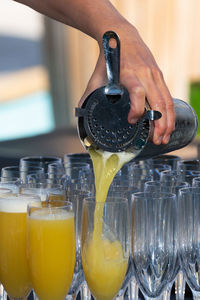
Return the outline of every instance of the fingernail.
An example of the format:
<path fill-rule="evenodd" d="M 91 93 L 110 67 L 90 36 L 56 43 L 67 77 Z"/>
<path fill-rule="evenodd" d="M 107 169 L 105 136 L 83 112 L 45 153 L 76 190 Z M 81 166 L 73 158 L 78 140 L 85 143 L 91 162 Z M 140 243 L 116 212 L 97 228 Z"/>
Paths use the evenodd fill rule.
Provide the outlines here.
<path fill-rule="evenodd" d="M 164 137 L 161 136 L 157 137 L 154 139 L 156 144 L 159 145 L 161 144 L 163 138 Z"/>
<path fill-rule="evenodd" d="M 167 144 L 168 143 L 170 139 L 170 135 L 169 135 L 165 137 L 164 137 L 163 141 Z"/>
<path fill-rule="evenodd" d="M 138 119 L 136 118 L 130 118 L 129 123 L 133 124 L 137 123 Z"/>

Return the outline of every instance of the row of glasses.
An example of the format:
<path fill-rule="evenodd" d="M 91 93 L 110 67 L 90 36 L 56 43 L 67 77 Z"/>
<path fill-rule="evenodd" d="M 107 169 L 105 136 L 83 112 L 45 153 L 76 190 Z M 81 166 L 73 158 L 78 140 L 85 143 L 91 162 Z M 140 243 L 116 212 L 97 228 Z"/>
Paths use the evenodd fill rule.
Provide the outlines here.
<path fill-rule="evenodd" d="M 42 174 L 38 173 L 39 174 L 29 172 L 28 177 L 29 178 L 33 178 L 36 180 L 29 180 L 28 183 L 23 182 L 22 184 L 20 180 L 20 192 L 23 193 L 25 192 L 29 194 L 34 194 L 40 196 L 43 201 L 47 200 L 47 195 L 49 198 L 57 199 L 62 197 L 66 198 L 66 193 L 65 189 L 63 194 L 62 184 L 60 187 L 58 184 L 52 184 L 52 180 L 47 180 Z M 72 164 L 70 170 L 68 169 L 73 175 L 71 174 L 66 175 L 66 177 L 68 176 L 69 177 L 72 184 L 70 190 L 67 190 L 67 194 L 68 198 L 71 197 L 72 187 L 73 185 L 73 194 L 75 195 L 76 191 L 74 187 L 75 186 L 73 180 L 75 180 L 78 182 L 83 182 L 79 179 L 83 178 L 83 176 L 77 176 L 77 178 L 74 176 L 74 170 L 72 170 Z M 52 157 L 50 160 L 50 164 L 45 164 L 48 171 L 48 175 L 52 173 L 56 173 L 56 175 L 61 168 L 62 167 L 56 164 L 58 163 L 53 163 Z M 41 164 L 41 160 L 43 164 L 45 160 L 45 158 L 36 158 L 35 162 L 35 157 L 31 157 L 31 160 L 30 165 L 24 165 L 22 164 L 24 170 L 30 168 L 33 163 L 35 168 L 40 168 L 42 167 L 38 167 L 37 163 Z M 66 189 L 65 179 L 64 182 L 62 179 L 62 183 Z M 83 171 L 83 166 L 80 166 L 80 171 Z M 28 163 L 29 159 L 25 159 L 26 164 Z M 4 185 L 5 183 L 5 177 L 4 179 Z M 87 194 L 88 196 L 92 194 Z M 86 175 L 84 178 L 86 179 Z M 78 186 L 76 186 L 77 190 Z M 79 246 L 80 248 L 80 244 L 79 242 Z M 60 174 L 62 173 L 61 171 Z M 36 300 L 36 295 L 35 298 Z"/>
<path fill-rule="evenodd" d="M 5 195 L 0 195 L 0 233 L 1 237 L 0 250 L 0 278 L 5 290 L 3 299 L 7 299 L 7 292 L 10 300 L 19 299 L 17 300 L 27 299 L 33 287 L 37 292 L 40 299 L 64 299 L 70 286 L 74 270 L 75 252 L 75 234 L 74 215 L 71 202 L 62 200 L 54 200 L 55 198 L 50 195 L 48 201 L 41 202 L 41 198 L 34 194 L 11 194 L 10 191 L 4 189 L 4 193 L 9 192 Z M 29 208 L 28 213 L 29 218 L 27 220 L 27 205 Z"/>
<path fill-rule="evenodd" d="M 83 268 L 88 285 L 94 296 L 100 299 L 102 294 L 107 299 L 112 299 L 117 293 L 122 283 L 127 269 L 130 250 L 130 233 L 128 227 L 129 211 L 128 200 L 116 197 L 108 199 L 105 205 L 102 203 L 95 203 L 94 198 L 85 199 L 83 203 L 82 215 L 81 242 Z M 175 195 L 168 193 L 143 193 L 134 193 L 132 197 L 132 257 L 135 274 L 141 290 L 146 298 L 159 297 L 170 282 L 175 271 L 177 258 L 177 246 L 176 219 L 177 215 L 176 206 Z M 51 206 L 47 206 L 41 205 L 41 202 L 30 205 L 29 210 L 30 224 L 29 233 L 31 239 L 31 234 L 34 236 L 39 234 L 39 230 L 35 230 L 36 226 L 41 226 L 46 234 L 46 238 L 42 243 L 42 249 L 46 248 L 45 255 L 46 259 L 42 259 L 48 266 L 54 264 L 55 256 L 57 261 L 57 256 L 53 255 L 48 256 L 49 251 L 56 236 L 49 237 L 48 233 L 52 232 L 52 228 L 57 227 L 58 221 L 64 221 L 71 218 L 66 212 L 61 211 L 64 203 L 62 201 L 59 205 L 51 203 Z M 59 273 L 60 269 L 51 278 L 52 269 L 43 267 L 46 272 L 48 270 L 48 280 L 38 282 L 37 279 L 34 284 L 40 299 L 55 299 L 55 292 L 67 293 L 68 285 L 64 289 L 62 280 L 57 284 L 55 276 Z M 32 259 L 37 259 L 40 263 L 32 263 L 34 272 L 39 272 L 37 278 L 41 275 L 40 259 L 41 251 L 38 251 L 40 239 L 39 238 L 30 240 L 30 250 L 33 246 L 34 251 L 29 250 L 29 254 L 35 255 Z M 199 211 L 193 208 L 194 198 L 191 203 L 188 202 L 184 212 L 197 212 L 196 218 Z M 95 222 L 94 213 L 98 206 L 98 211 L 102 212 L 101 218 Z M 181 229 L 182 223 L 184 223 L 188 213 L 184 213 L 184 219 L 180 218 L 179 228 L 183 234 L 185 227 Z M 3 207 L 8 205 L 3 198 L 0 200 L 1 208 L 1 212 L 4 211 Z M 195 222 L 193 222 L 187 237 L 192 236 Z M 54 298 L 51 298 L 48 293 L 49 289 L 48 282 L 51 282 L 51 292 Z M 189 195 L 192 195 L 190 188 L 185 189 L 181 189 L 182 194 L 186 189 Z M 178 233 L 180 242 L 179 247 L 181 247 L 184 240 Z M 102 231 L 95 231 L 95 224 L 99 230 L 99 220 Z M 103 275 L 108 276 L 109 285 L 104 279 Z M 60 245 L 59 249 L 54 249 L 54 253 L 62 248 Z M 0 217 L 0 225 L 4 219 Z M 183 211 L 182 209 L 178 216 L 182 215 Z M 186 203 L 188 196 L 184 198 Z M 180 203 L 184 203 L 181 197 Z M 66 266 L 64 262 L 61 267 Z M 44 248 L 47 242 L 48 247 Z M 102 266 L 105 273 L 102 273 Z M 58 233 L 59 229 L 54 229 Z M 70 275 L 72 279 L 73 271 Z M 50 226 L 51 230 L 46 228 Z M 94 232 L 101 234 L 97 235 Z M 61 255 L 59 251 L 58 256 Z"/>

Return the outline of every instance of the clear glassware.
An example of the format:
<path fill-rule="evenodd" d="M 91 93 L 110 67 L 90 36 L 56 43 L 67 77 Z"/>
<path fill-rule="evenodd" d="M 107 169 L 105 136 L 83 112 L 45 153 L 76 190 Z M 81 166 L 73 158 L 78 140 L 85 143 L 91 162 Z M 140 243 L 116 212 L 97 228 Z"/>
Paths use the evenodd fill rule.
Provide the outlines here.
<path fill-rule="evenodd" d="M 146 159 L 148 160 L 142 160 L 138 161 L 132 160 L 124 165 L 119 172 L 123 175 L 132 176 L 133 172 L 134 165 L 135 166 L 139 167 L 143 169 L 149 170 L 152 165 L 152 160 L 150 159 Z"/>
<path fill-rule="evenodd" d="M 15 299 L 20 300 L 27 298 L 32 288 L 29 271 L 28 264 L 28 260 L 26 248 L 26 231 L 27 205 L 31 203 L 40 203 L 40 199 L 38 196 L 21 194 L 22 195 L 7 194 L 6 197 L 1 195 L 0 200 L 0 234 L 1 238 L 0 249 L 0 266 L 1 280 L 5 290 L 8 294 L 10 299 Z"/>
<path fill-rule="evenodd" d="M 31 194 L 38 195 L 41 199 L 41 201 L 46 201 L 48 197 L 48 195 L 52 193 L 56 193 L 59 195 L 63 194 L 63 190 L 64 190 L 63 186 L 59 184 L 53 184 L 46 182 L 41 182 L 39 183 L 33 183 L 25 184 L 21 185 L 20 190 L 21 193 Z"/>
<path fill-rule="evenodd" d="M 3 167 L 1 170 L 1 176 L 2 178 L 6 178 L 8 180 L 14 177 L 18 177 L 18 178 L 20 177 L 19 170 L 19 166 L 9 166 L 7 167 Z"/>
<path fill-rule="evenodd" d="M 194 177 L 192 181 L 192 187 L 200 187 L 200 177 Z"/>
<path fill-rule="evenodd" d="M 64 179 L 67 184 L 66 189 L 69 190 L 69 189 L 72 190 L 72 189 L 77 190 L 83 190 L 87 191 L 88 187 L 88 185 L 93 185 L 94 183 L 94 176 L 93 171 L 87 163 L 76 163 L 69 167 L 69 166 L 65 168 L 65 176 L 63 176 L 63 181 Z"/>
<path fill-rule="evenodd" d="M 94 198 L 85 198 L 83 204 L 82 221 L 81 242 L 83 271 L 89 288 L 93 296 L 97 299 L 106 299 L 111 300 L 117 295 L 124 280 L 128 265 L 130 250 L 129 216 L 127 199 L 115 197 L 108 197 L 105 202 L 96 202 Z"/>
<path fill-rule="evenodd" d="M 185 170 L 187 171 L 182 171 L 183 175 L 184 180 L 183 178 L 183 180 L 187 182 L 191 185 L 192 185 L 193 179 L 197 177 L 200 177 L 200 170 L 194 171 L 196 170 Z"/>
<path fill-rule="evenodd" d="M 137 193 L 133 194 L 132 211 L 132 250 L 133 264 L 137 280 L 138 280 L 139 286 L 145 298 L 159 298 L 164 290 L 171 281 L 176 266 L 177 258 L 177 242 L 176 219 L 176 195 L 171 193 Z"/>
<path fill-rule="evenodd" d="M 39 299 L 47 300 L 62 300 L 66 297 L 71 284 L 75 263 L 75 225 L 73 208 L 72 203 L 65 201 L 56 201 L 47 202 L 45 206 L 42 202 L 38 205 L 28 205 L 27 232 L 27 245 L 29 257 L 29 264 L 31 280 L 35 293 Z"/>
<path fill-rule="evenodd" d="M 142 165 L 142 166 L 137 163 L 132 163 L 130 166 L 129 170 L 129 174 L 127 175 L 123 173 L 118 172 L 115 177 L 113 181 L 113 182 L 118 180 L 119 182 L 121 179 L 121 178 L 125 179 L 130 182 L 129 183 L 130 186 L 133 187 L 139 191 L 143 191 L 145 182 L 148 181 L 153 180 L 153 170 L 148 167 Z"/>
<path fill-rule="evenodd" d="M 73 166 L 74 162 L 75 164 L 78 163 L 88 163 L 92 169 L 92 161 L 90 157 L 89 153 L 69 153 L 64 155 L 64 167 L 68 167 Z"/>
<path fill-rule="evenodd" d="M 44 170 L 42 167 L 32 166 L 31 166 L 25 170 L 21 170 L 19 166 L 8 166 L 10 167 L 6 167 L 2 168 L 1 173 L 1 178 L 5 181 L 10 181 L 14 179 L 12 178 L 20 178 L 20 180 L 24 183 L 28 182 L 27 181 L 27 176 L 30 174 L 36 174 L 40 175 L 44 174 Z"/>
<path fill-rule="evenodd" d="M 193 160 L 182 160 L 178 161 L 177 166 L 177 170 L 185 171 L 189 170 L 198 171 L 200 170 L 200 160 L 195 159 Z"/>
<path fill-rule="evenodd" d="M 42 167 L 43 168 L 45 173 L 46 173 L 48 169 L 48 165 L 54 163 L 60 163 L 62 166 L 62 160 L 60 157 L 48 156 L 30 156 L 28 157 L 22 157 L 20 160 L 19 164 L 20 170 L 25 171 L 32 166 Z"/>
<path fill-rule="evenodd" d="M 184 181 L 184 177 L 183 172 L 176 170 L 165 170 L 161 172 L 160 177 L 160 181 L 168 183 L 170 183 Z"/>
<path fill-rule="evenodd" d="M 182 159 L 178 156 L 174 155 L 158 155 L 160 156 L 153 157 L 152 160 L 152 168 L 154 164 L 155 163 L 167 165 L 170 165 L 172 170 L 176 170 L 177 168 L 177 166 L 178 162 Z"/>
<path fill-rule="evenodd" d="M 174 181 L 174 178 L 172 174 L 171 177 L 172 175 L 171 181 L 168 173 L 166 180 L 167 178 L 167 181 L 154 181 L 146 182 L 145 185 L 144 191 L 148 193 L 168 192 L 175 193 L 178 197 L 178 193 L 181 188 L 189 187 L 189 184 L 186 182 L 182 182 Z M 179 300 L 183 300 L 185 292 L 185 279 L 181 270 L 180 271 L 180 266 L 178 258 L 177 259 L 176 267 L 174 273 L 174 274 L 171 281 L 168 285 L 162 296 L 162 299 L 170 299 L 170 297 L 172 286 L 175 279 L 175 291 L 176 299 Z"/>
<path fill-rule="evenodd" d="M 200 187 L 189 187 L 188 188 L 180 189 L 178 199 L 178 231 L 179 251 L 180 263 L 188 284 L 192 291 L 194 299 L 199 299 L 200 295 L 199 267 L 200 263 L 200 246 L 199 248 L 200 242 Z"/>
<path fill-rule="evenodd" d="M 160 163 L 154 162 L 152 167 L 153 173 L 153 180 L 160 180 L 161 172 L 167 170 L 171 170 L 171 166 L 169 165 L 165 165 Z"/>
<path fill-rule="evenodd" d="M 53 164 L 49 164 L 48 167 L 47 174 L 49 179 L 58 179 L 58 180 L 62 178 L 62 177 L 65 173 L 65 170 L 63 165 L 59 163 L 51 163 Z"/>
<path fill-rule="evenodd" d="M 90 297 L 90 293 L 86 283 L 85 280 L 83 272 L 81 257 L 81 220 L 83 204 L 83 200 L 84 198 L 94 196 L 94 192 L 88 189 L 88 191 L 80 190 L 76 190 L 72 189 L 72 190 L 67 192 L 67 200 L 71 202 L 72 202 L 74 209 L 75 214 L 76 240 L 76 257 L 75 266 L 72 283 L 70 289 L 68 293 L 68 299 L 70 297 L 74 299 L 78 296 L 79 292 L 81 294 L 84 299 L 89 298 Z"/>
<path fill-rule="evenodd" d="M 11 189 L 13 193 L 19 193 L 22 182 L 20 179 L 21 178 L 14 178 L 13 176 L 12 180 L 7 180 L 4 178 L 0 177 L 0 188 L 6 188 Z"/>
<path fill-rule="evenodd" d="M 173 193 L 177 195 L 180 188 L 184 188 L 190 186 L 189 183 L 185 182 L 177 181 L 177 182 L 172 180 L 170 183 L 170 181 L 164 182 L 165 181 L 160 181 L 156 180 L 158 181 L 149 181 L 145 182 L 144 191 L 145 192 L 149 193 L 166 192 Z"/>

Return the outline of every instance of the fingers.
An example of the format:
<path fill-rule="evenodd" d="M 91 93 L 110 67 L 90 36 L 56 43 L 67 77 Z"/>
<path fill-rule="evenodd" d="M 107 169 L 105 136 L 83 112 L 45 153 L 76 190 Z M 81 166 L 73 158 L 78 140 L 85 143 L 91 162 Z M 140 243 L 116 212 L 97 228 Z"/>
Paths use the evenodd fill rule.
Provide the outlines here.
<path fill-rule="evenodd" d="M 154 79 L 152 69 L 148 68 L 143 68 L 139 71 L 138 75 L 141 81 L 142 81 L 146 92 L 146 96 L 151 109 L 156 110 L 162 113 L 162 118 L 154 122 L 155 127 L 154 129 L 153 138 L 153 142 L 158 145 L 162 143 L 164 137 L 168 122 L 167 120 L 166 107 L 165 99 L 161 93 Z"/>
<path fill-rule="evenodd" d="M 134 77 L 126 77 L 125 75 L 124 80 L 125 78 L 124 84 L 122 79 L 122 84 L 126 87 L 129 93 L 130 101 L 130 110 L 128 116 L 128 122 L 132 124 L 135 124 L 138 120 L 144 113 L 145 103 L 145 90 L 144 88 L 137 78 L 138 77 L 132 76 Z"/>
<path fill-rule="evenodd" d="M 173 100 L 167 87 L 164 80 L 162 73 L 157 69 L 158 70 L 154 70 L 153 75 L 154 81 L 159 91 L 163 98 L 163 101 L 165 105 L 165 111 L 163 112 L 166 116 L 166 126 L 162 141 L 163 144 L 167 144 L 169 142 L 170 136 L 173 131 L 175 128 L 175 117 L 176 117 L 174 109 L 174 105 Z M 156 130 L 158 129 L 156 128 L 155 128 Z"/>
<path fill-rule="evenodd" d="M 142 67 L 141 65 L 131 74 L 128 72 L 122 72 L 122 76 L 121 80 L 122 84 L 126 87 L 129 93 L 130 97 L 130 111 L 128 117 L 128 121 L 133 124 L 142 116 L 144 112 L 145 102 L 146 97 L 151 109 L 156 110 L 162 113 L 162 118 L 153 122 L 155 126 L 153 136 L 153 142 L 158 145 L 162 143 L 163 144 L 168 144 L 171 134 L 174 129 L 175 115 L 173 101 L 165 83 L 161 72 L 158 67 L 154 65 L 150 68 L 144 65 Z"/>

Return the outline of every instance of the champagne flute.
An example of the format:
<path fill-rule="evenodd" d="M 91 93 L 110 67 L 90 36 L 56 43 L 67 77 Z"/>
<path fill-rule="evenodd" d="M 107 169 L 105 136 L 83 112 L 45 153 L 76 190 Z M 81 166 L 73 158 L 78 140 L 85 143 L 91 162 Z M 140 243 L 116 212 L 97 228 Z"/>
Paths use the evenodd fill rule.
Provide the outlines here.
<path fill-rule="evenodd" d="M 92 294 L 96 299 L 100 300 L 104 299 L 109 300 L 113 299 L 119 291 L 123 283 L 128 265 L 130 250 L 130 243 L 129 239 L 130 235 L 128 204 L 127 199 L 114 197 L 107 197 L 106 202 L 96 202 L 94 198 L 85 198 L 83 204 L 81 241 L 82 257 L 83 270 L 89 288 Z"/>
<path fill-rule="evenodd" d="M 180 189 L 178 199 L 178 227 L 179 247 L 180 263 L 188 284 L 192 291 L 194 299 L 200 299 L 200 293 L 199 269 L 200 261 L 199 257 L 200 249 L 200 207 L 200 187 L 187 187 L 189 188 Z"/>
<path fill-rule="evenodd" d="M 39 299 L 40 300 L 63 300 L 67 295 L 73 276 L 75 261 L 75 232 L 74 215 L 72 203 L 65 201 L 52 201 L 45 203 L 40 203 L 40 205 L 29 205 L 28 208 L 27 231 L 27 244 L 29 261 L 30 275 L 34 291 Z"/>
<path fill-rule="evenodd" d="M 1 238 L 0 249 L 0 271 L 1 281 L 3 285 L 5 290 L 8 294 L 10 299 L 20 300 L 25 299 L 29 294 L 32 288 L 29 271 L 27 254 L 26 247 L 26 229 L 27 205 L 30 203 L 40 203 L 40 198 L 34 195 L 29 195 L 21 194 L 17 195 L 11 194 L 7 194 L 6 197 L 1 195 L 0 200 L 0 234 Z"/>
<path fill-rule="evenodd" d="M 137 280 L 138 280 L 140 288 L 145 298 L 159 298 L 167 286 L 171 281 L 176 268 L 177 258 L 177 250 L 176 213 L 176 195 L 171 193 L 156 192 L 158 193 L 133 193 L 132 214 L 132 251 L 133 263 Z"/>

